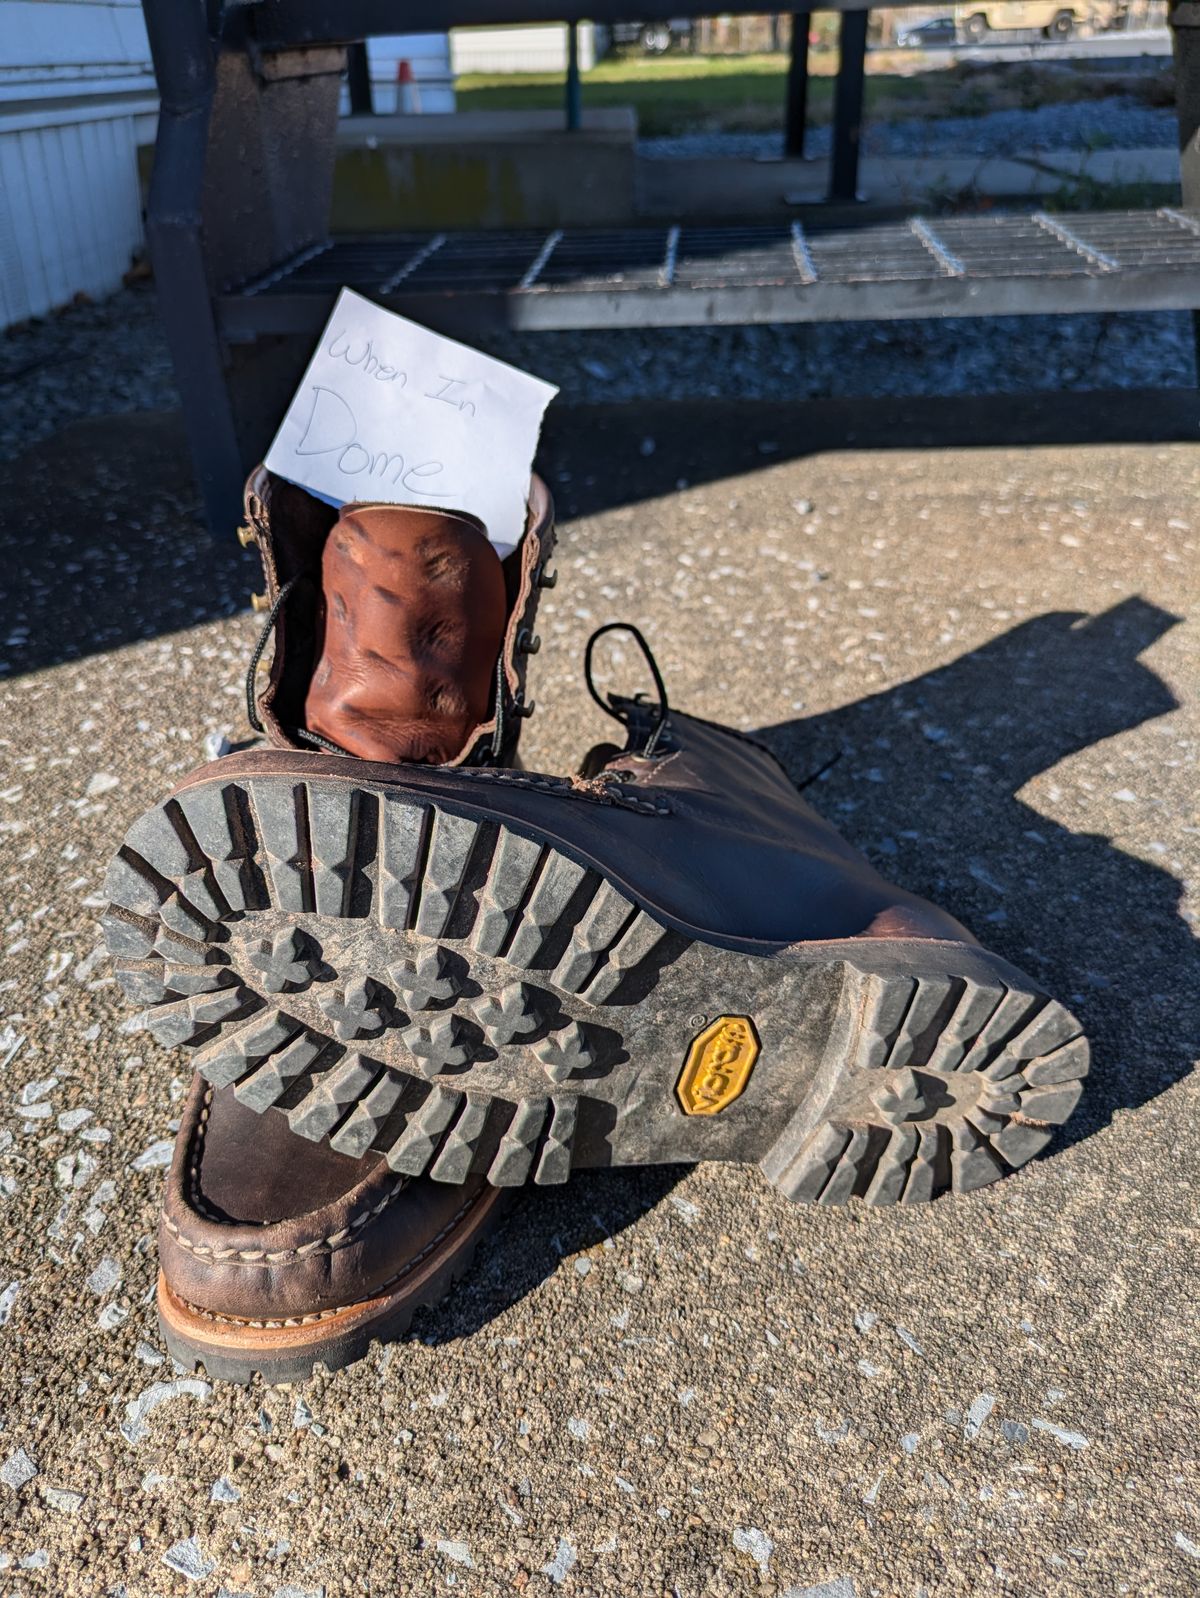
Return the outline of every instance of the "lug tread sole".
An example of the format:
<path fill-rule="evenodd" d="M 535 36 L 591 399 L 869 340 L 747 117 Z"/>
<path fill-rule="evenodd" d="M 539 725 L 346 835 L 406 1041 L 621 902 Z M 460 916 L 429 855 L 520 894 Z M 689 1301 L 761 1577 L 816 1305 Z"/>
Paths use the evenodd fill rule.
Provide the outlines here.
<path fill-rule="evenodd" d="M 259 1113 L 277 1109 L 297 1134 L 358 1158 L 376 1152 L 400 1173 L 454 1183 L 481 1172 L 496 1186 L 561 1183 L 579 1166 L 709 1158 L 755 1161 L 790 1198 L 817 1203 L 910 1204 L 986 1185 L 1035 1156 L 1075 1107 L 1088 1066 L 1087 1045 L 1072 1017 L 998 958 L 960 944 L 871 941 L 762 956 L 726 950 L 667 928 L 594 869 L 505 823 L 461 814 L 422 797 L 330 779 L 258 774 L 198 782 L 139 819 L 108 871 L 105 930 L 122 985 L 158 1042 L 192 1049 L 195 1069 Z M 693 1039 L 708 1019 L 697 1006 L 751 1016 L 763 1043 L 754 1078 L 719 1114 L 685 1115 L 676 1088 Z"/>

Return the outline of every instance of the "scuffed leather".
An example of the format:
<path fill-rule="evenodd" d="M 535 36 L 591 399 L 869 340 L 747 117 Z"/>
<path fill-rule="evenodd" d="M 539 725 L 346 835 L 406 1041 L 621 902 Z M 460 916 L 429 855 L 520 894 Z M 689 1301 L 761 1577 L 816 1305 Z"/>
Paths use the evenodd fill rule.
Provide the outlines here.
<path fill-rule="evenodd" d="M 240 1105 L 232 1088 L 215 1090 L 196 1074 L 187 1099 L 166 1185 L 159 1229 L 160 1262 L 169 1288 L 183 1302 L 218 1315 L 257 1321 L 308 1315 L 360 1301 L 385 1286 L 401 1286 L 405 1274 L 434 1251 L 454 1253 L 473 1222 L 475 1206 L 496 1197 L 481 1176 L 458 1187 L 396 1175 L 378 1155 L 356 1160 L 323 1145 L 300 1140 L 277 1110 L 260 1115 Z"/>
<path fill-rule="evenodd" d="M 695 808 L 693 814 L 710 825 L 726 825 L 740 813 L 748 846 L 768 850 L 775 861 L 783 850 L 789 866 L 800 856 L 802 880 L 794 882 L 797 942 L 848 936 L 879 938 L 933 938 L 975 942 L 973 935 L 954 918 L 931 903 L 891 885 L 798 792 L 787 773 L 770 751 L 750 738 L 711 723 L 672 712 L 666 751 L 647 760 L 627 751 L 605 756 L 598 770 L 623 773 L 633 788 L 652 793 L 667 791 Z M 759 892 L 771 893 L 771 870 L 760 867 Z M 795 880 L 794 868 L 785 874 L 784 885 Z"/>
<path fill-rule="evenodd" d="M 765 954 L 800 943 L 876 936 L 975 942 L 958 921 L 932 904 L 890 884 L 802 798 L 773 756 L 760 746 L 729 730 L 672 711 L 670 752 L 646 761 L 628 750 L 604 762 L 593 775 L 572 781 L 507 770 L 400 767 L 316 754 L 297 756 L 278 751 L 245 752 L 222 762 L 223 774 L 293 773 L 410 793 L 484 821 L 502 819 L 529 831 L 610 879 L 627 896 L 682 933 Z M 210 767 L 184 781 L 206 781 Z"/>
<path fill-rule="evenodd" d="M 346 506 L 323 546 L 317 628 L 319 654 L 305 701 L 306 726 L 352 754 L 371 760 L 443 763 L 455 758 L 473 729 L 487 720 L 507 617 L 505 582 L 500 559 L 477 519 L 427 508 L 357 504 Z"/>

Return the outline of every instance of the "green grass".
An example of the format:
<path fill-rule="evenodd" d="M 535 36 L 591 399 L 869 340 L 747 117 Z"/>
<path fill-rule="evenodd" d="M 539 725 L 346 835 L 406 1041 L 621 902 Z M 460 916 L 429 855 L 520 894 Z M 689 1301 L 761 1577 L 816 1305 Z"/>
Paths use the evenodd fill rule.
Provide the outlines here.
<path fill-rule="evenodd" d="M 584 107 L 602 108 L 632 105 L 637 113 L 639 130 L 646 137 L 707 130 L 756 131 L 781 125 L 786 69 L 782 56 L 702 57 L 679 54 L 660 60 L 618 58 L 601 62 L 583 77 Z M 461 110 L 560 109 L 564 102 L 563 78 L 550 74 L 466 75 L 457 81 L 457 103 Z M 832 80 L 818 77 L 809 88 L 813 120 L 827 120 L 832 110 Z"/>
<path fill-rule="evenodd" d="M 583 77 L 584 107 L 633 106 L 640 134 L 650 137 L 709 131 L 753 132 L 779 129 L 782 123 L 787 59 L 780 55 L 700 56 L 680 53 L 661 58 L 626 56 L 605 59 Z M 906 52 L 878 52 L 869 59 L 865 113 L 872 122 L 897 117 L 971 116 L 1001 109 L 1097 98 L 1112 91 L 1140 92 L 1138 79 L 1122 85 L 1101 72 L 1040 70 L 1035 63 L 977 66 L 968 63 L 915 70 L 922 62 Z M 557 74 L 466 75 L 458 80 L 458 105 L 461 110 L 562 109 L 564 102 L 564 80 Z M 837 55 L 833 50 L 814 50 L 810 59 L 809 122 L 815 126 L 831 120 Z"/>

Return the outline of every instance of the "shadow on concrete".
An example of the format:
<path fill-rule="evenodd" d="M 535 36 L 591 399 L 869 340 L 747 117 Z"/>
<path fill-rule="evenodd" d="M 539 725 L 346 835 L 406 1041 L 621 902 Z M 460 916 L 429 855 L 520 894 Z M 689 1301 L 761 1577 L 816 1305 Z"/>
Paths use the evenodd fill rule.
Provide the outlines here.
<path fill-rule="evenodd" d="M 556 403 L 547 414 L 539 460 L 554 493 L 562 520 L 669 495 L 682 483 L 694 487 L 759 470 L 782 461 L 833 451 L 956 449 L 1190 441 L 1196 438 L 1198 401 L 1192 389 L 1028 394 L 941 398 L 833 399 L 790 403 L 707 400 L 586 406 Z"/>
<path fill-rule="evenodd" d="M 0 629 L 0 680 L 243 611 L 262 582 L 258 559 L 238 546 L 232 526 L 215 538 L 206 530 L 178 412 L 155 412 L 93 418 L 72 424 L 0 468 L 0 577 L 4 625 Z M 1190 390 L 1140 393 L 1013 395 L 978 398 L 814 401 L 790 404 L 718 401 L 558 406 L 549 415 L 538 461 L 555 494 L 561 520 L 646 501 L 674 492 L 681 480 L 696 486 L 824 451 L 1180 440 L 1195 437 L 1196 397 Z"/>
<path fill-rule="evenodd" d="M 1138 657 L 1180 620 L 1153 604 L 1131 597 L 1098 616 L 1053 612 L 1023 623 L 943 668 L 830 713 L 766 728 L 761 735 L 797 780 L 834 762 L 805 795 L 859 845 L 886 876 L 950 909 L 988 946 L 1029 973 L 1072 1008 L 1093 1043 L 1093 1062 L 1083 1102 L 1051 1148 L 1081 1140 L 1123 1110 L 1137 1108 L 1189 1072 L 1200 1048 L 1200 987 L 1196 937 L 1179 912 L 1184 888 L 1166 867 L 1129 854 L 1100 833 L 1074 831 L 1020 798 L 1022 787 L 1076 753 L 1178 708 L 1171 690 Z M 1153 795 L 1153 761 L 1129 774 L 1143 804 Z M 1124 808 L 1122 801 L 1103 803 L 1089 796 L 1089 812 L 1098 818 Z M 1053 790 L 1044 789 L 1050 810 L 1060 807 Z M 1074 783 L 1063 773 L 1063 806 Z"/>
<path fill-rule="evenodd" d="M 205 528 L 178 412 L 101 417 L 74 423 L 11 462 L 0 463 L 0 589 L 4 596 L 0 643 L 0 679 L 113 649 L 247 609 L 250 592 L 262 586 L 258 565 L 238 545 L 232 525 L 226 537 L 214 539 Z"/>
<path fill-rule="evenodd" d="M 826 714 L 768 727 L 759 733 L 800 785 L 827 767 L 805 794 L 893 880 L 951 909 L 986 943 L 1070 1005 L 1093 1043 L 1093 1066 L 1081 1106 L 1042 1158 L 1090 1135 L 1119 1113 L 1148 1102 L 1190 1071 L 1200 1043 L 1200 1001 L 1196 939 L 1179 913 L 1183 887 L 1167 869 L 1123 852 L 1102 834 L 1071 831 L 1018 797 L 1026 782 L 1090 746 L 1171 712 L 1178 701 L 1139 656 L 1179 620 L 1162 609 L 1134 597 L 1097 616 L 1052 612 L 1020 625 L 942 668 Z M 600 1243 L 661 1201 L 683 1174 L 675 1168 L 584 1173 L 560 1190 L 525 1193 L 514 1217 L 488 1251 L 486 1270 L 419 1323 L 415 1333 L 437 1343 L 472 1332 L 530 1291 L 564 1257 Z M 745 1172 L 751 1192 L 762 1177 Z"/>
<path fill-rule="evenodd" d="M 661 1203 L 689 1169 L 678 1165 L 580 1172 L 561 1188 L 526 1188 L 515 1197 L 511 1211 L 494 1238 L 481 1249 L 469 1274 L 443 1304 L 419 1314 L 413 1323 L 412 1335 L 434 1346 L 474 1334 L 527 1295 L 562 1266 L 563 1257 L 580 1254 L 615 1237 Z M 750 1182 L 761 1180 L 752 1172 L 747 1174 Z"/>

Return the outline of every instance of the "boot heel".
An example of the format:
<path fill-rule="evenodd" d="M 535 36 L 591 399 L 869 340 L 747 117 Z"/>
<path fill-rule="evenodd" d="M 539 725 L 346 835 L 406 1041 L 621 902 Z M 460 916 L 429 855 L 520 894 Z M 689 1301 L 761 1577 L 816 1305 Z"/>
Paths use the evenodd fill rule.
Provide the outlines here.
<path fill-rule="evenodd" d="M 759 1165 L 770 1182 L 795 1201 L 838 1205 L 855 1196 L 872 1205 L 911 1204 L 984 1186 L 1027 1162 L 1046 1145 L 1077 1104 L 1089 1063 L 1088 1045 L 1072 1015 L 1060 1005 L 1020 983 L 1019 974 L 991 956 L 981 955 L 971 976 L 862 969 L 847 963 L 838 1015 L 814 1090 Z M 932 944 L 931 959 L 945 958 L 944 946 Z"/>

